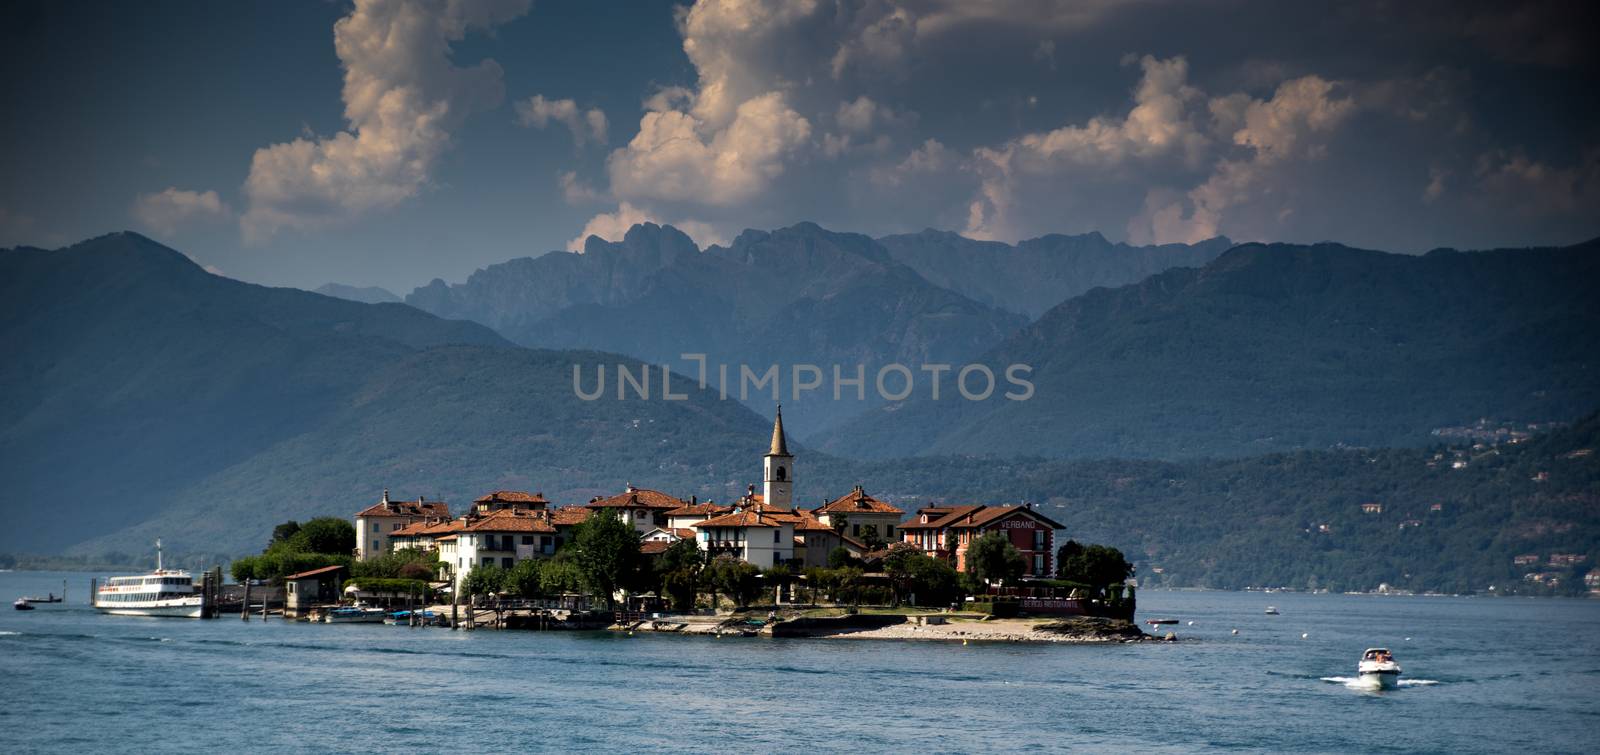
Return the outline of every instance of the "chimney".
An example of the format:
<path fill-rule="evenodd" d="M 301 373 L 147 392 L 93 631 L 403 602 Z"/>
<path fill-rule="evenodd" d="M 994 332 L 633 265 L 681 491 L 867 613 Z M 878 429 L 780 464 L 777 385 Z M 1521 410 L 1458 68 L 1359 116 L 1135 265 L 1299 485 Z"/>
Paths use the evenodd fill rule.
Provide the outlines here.
<path fill-rule="evenodd" d="M 691 499 L 690 504 L 693 505 L 698 505 L 698 500 L 697 495 L 691 495 Z"/>

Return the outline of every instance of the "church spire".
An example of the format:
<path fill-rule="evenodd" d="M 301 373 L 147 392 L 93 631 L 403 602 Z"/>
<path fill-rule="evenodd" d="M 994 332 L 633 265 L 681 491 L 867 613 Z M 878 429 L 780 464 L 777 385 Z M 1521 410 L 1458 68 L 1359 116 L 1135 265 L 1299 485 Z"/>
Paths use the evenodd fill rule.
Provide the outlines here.
<path fill-rule="evenodd" d="M 772 438 L 768 455 L 771 456 L 789 456 L 786 446 L 786 439 L 784 430 L 780 403 L 777 409 Z"/>
<path fill-rule="evenodd" d="M 779 510 L 789 510 L 792 505 L 792 486 L 794 478 L 794 457 L 788 453 L 780 405 L 776 415 L 769 452 L 763 457 L 763 491 L 762 502 L 768 507 Z"/>

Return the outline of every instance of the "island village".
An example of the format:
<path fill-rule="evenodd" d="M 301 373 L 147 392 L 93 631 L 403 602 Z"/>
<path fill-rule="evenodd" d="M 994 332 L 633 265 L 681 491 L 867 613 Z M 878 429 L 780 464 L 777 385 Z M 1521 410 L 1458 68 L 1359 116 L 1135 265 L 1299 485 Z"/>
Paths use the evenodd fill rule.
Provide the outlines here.
<path fill-rule="evenodd" d="M 1058 549 L 1060 524 L 1028 504 L 927 505 L 910 513 L 874 497 L 860 485 L 809 510 L 795 502 L 796 460 L 788 447 L 780 406 L 761 465 L 761 483 L 727 504 L 628 485 L 624 491 L 579 505 L 558 506 L 540 493 L 497 489 L 482 495 L 457 515 L 447 502 L 395 496 L 386 490 L 376 502 L 354 514 L 354 554 L 324 565 L 276 575 L 249 557 L 234 563 L 233 573 L 242 583 L 259 585 L 256 598 L 242 597 L 242 614 L 280 604 L 284 618 L 334 623 L 378 622 L 475 628 L 594 629 L 740 635 L 921 637 L 949 639 L 1138 639 L 1146 636 L 1131 624 L 1134 600 L 1130 566 L 1115 550 L 1070 542 Z M 304 565 L 314 554 L 300 554 L 286 563 Z"/>

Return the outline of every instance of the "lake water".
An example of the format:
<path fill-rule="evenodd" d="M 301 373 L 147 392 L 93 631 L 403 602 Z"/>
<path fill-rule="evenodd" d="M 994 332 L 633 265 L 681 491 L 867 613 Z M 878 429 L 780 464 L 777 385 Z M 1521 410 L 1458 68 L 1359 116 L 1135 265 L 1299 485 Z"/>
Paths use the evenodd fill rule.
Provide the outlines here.
<path fill-rule="evenodd" d="M 1180 643 L 1090 646 L 700 638 L 598 633 L 471 632 L 368 625 L 313 625 L 232 618 L 209 621 L 101 616 L 85 605 L 88 574 L 0 573 L 0 598 L 58 590 L 67 578 L 73 603 L 0 613 L 0 715 L 6 751 L 412 750 L 949 751 L 1038 750 L 1351 752 L 1388 750 L 1450 752 L 1593 751 L 1600 726 L 1600 601 L 1169 592 L 1142 593 L 1140 618 L 1178 617 Z M 1347 686 L 1362 649 L 1388 645 L 1405 668 L 1406 686 L 1375 693 Z M 1270 603 L 1283 615 L 1263 615 Z"/>

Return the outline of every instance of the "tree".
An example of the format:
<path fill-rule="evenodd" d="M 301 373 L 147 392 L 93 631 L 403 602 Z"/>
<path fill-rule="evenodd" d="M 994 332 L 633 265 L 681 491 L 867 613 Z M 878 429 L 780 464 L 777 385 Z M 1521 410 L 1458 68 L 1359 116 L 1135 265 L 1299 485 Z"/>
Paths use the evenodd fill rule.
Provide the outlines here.
<path fill-rule="evenodd" d="M 966 552 L 966 562 L 970 571 L 980 580 L 990 583 L 1019 578 L 1026 569 L 1026 559 L 1009 539 L 999 533 L 989 533 L 972 541 Z"/>
<path fill-rule="evenodd" d="M 399 578 L 429 580 L 433 579 L 438 565 L 437 555 L 432 551 L 415 548 L 404 548 L 352 563 L 352 578 Z"/>
<path fill-rule="evenodd" d="M 526 598 L 537 597 L 542 594 L 541 585 L 541 566 L 542 560 L 529 558 L 516 562 L 512 568 L 506 572 L 503 587 L 505 591 Z"/>
<path fill-rule="evenodd" d="M 289 520 L 275 527 L 269 545 L 289 540 L 300 530 L 301 526 L 296 520 Z"/>
<path fill-rule="evenodd" d="M 894 601 L 897 605 L 905 593 L 914 589 L 911 580 L 917 560 L 929 558 L 919 548 L 910 543 L 903 542 L 892 545 L 883 560 L 883 571 L 890 579 L 894 592 Z"/>
<path fill-rule="evenodd" d="M 828 555 L 828 564 L 830 568 L 836 569 L 847 566 L 859 565 L 859 560 L 854 557 L 849 550 L 843 546 L 837 546 L 830 551 Z"/>
<path fill-rule="evenodd" d="M 829 590 L 832 580 L 832 572 L 828 569 L 817 565 L 804 569 L 804 578 L 810 593 L 810 603 L 817 603 L 817 594 L 820 589 L 826 594 L 830 594 Z"/>
<path fill-rule="evenodd" d="M 328 554 L 333 555 L 351 555 L 356 549 L 356 535 L 353 525 L 344 519 L 332 517 L 318 517 L 300 525 L 295 534 L 280 543 L 291 552 Z"/>
<path fill-rule="evenodd" d="M 876 525 L 868 524 L 862 526 L 860 537 L 861 541 L 868 551 L 876 551 L 884 545 L 884 541 L 878 531 Z"/>
<path fill-rule="evenodd" d="M 671 597 L 676 612 L 687 613 L 693 610 L 700 574 L 704 565 L 703 553 L 694 539 L 684 539 L 670 544 L 658 560 L 656 566 L 661 593 Z"/>
<path fill-rule="evenodd" d="M 959 576 L 954 567 L 944 560 L 918 554 L 920 558 L 912 559 L 909 564 L 909 569 L 912 601 L 914 605 L 942 605 L 950 603 L 958 597 L 961 591 L 959 585 Z"/>
<path fill-rule="evenodd" d="M 774 591 L 774 603 L 782 603 L 781 597 L 784 586 L 794 577 L 793 570 L 786 565 L 776 564 L 761 573 L 768 586 L 772 587 Z"/>
<path fill-rule="evenodd" d="M 540 569 L 539 588 L 544 595 L 553 595 L 578 592 L 583 586 L 583 576 L 573 559 L 571 549 L 562 549 L 552 558 L 543 562 Z"/>
<path fill-rule="evenodd" d="M 1100 545 L 1083 546 L 1075 541 L 1070 540 L 1057 550 L 1057 579 L 1076 582 L 1098 589 L 1124 582 L 1132 573 L 1133 568 L 1119 549 Z"/>
<path fill-rule="evenodd" d="M 505 585 L 507 571 L 496 564 L 474 566 L 463 581 L 462 591 L 470 598 L 489 595 L 502 591 Z"/>
<path fill-rule="evenodd" d="M 575 562 L 584 579 L 585 585 L 604 600 L 608 608 L 615 609 L 615 591 L 634 576 L 640 559 L 640 534 L 609 511 L 599 511 L 576 527 L 573 543 Z"/>
<path fill-rule="evenodd" d="M 750 563 L 724 556 L 719 558 L 716 563 L 715 576 L 718 587 L 734 601 L 736 607 L 747 607 L 761 594 L 760 570 Z"/>

